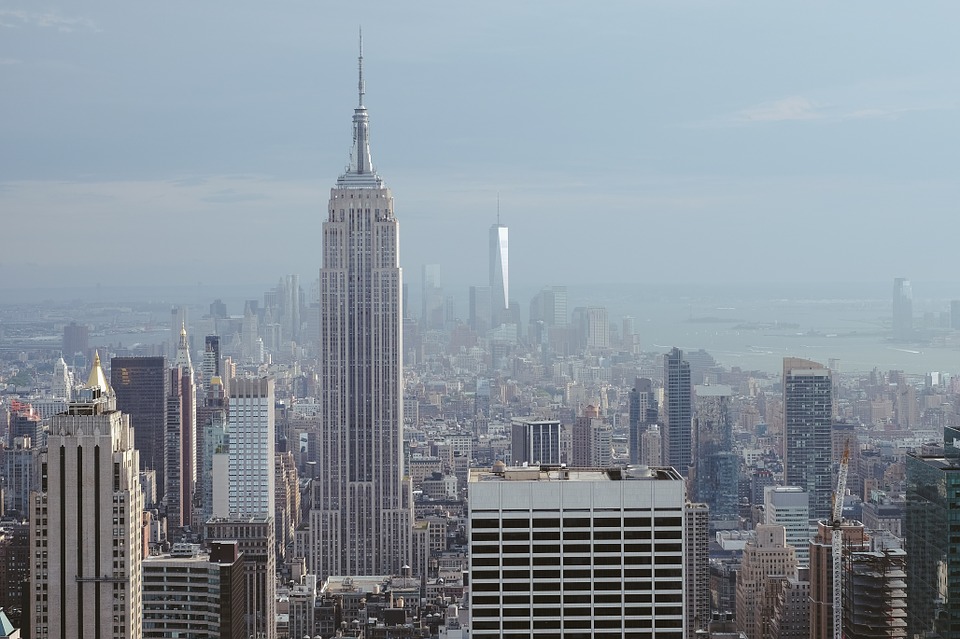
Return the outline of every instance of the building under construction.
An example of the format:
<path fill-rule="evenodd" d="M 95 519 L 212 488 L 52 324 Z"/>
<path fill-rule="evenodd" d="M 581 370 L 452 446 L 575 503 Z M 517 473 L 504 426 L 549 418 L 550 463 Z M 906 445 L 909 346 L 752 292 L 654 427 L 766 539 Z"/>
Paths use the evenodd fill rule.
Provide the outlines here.
<path fill-rule="evenodd" d="M 842 523 L 842 587 L 843 639 L 877 639 L 906 637 L 906 552 L 900 548 L 883 547 L 891 538 L 887 535 L 872 539 L 860 521 L 845 519 Z M 811 541 L 810 600 L 810 639 L 832 639 L 833 633 L 832 539 L 834 531 L 830 523 L 820 520 L 816 537 Z"/>

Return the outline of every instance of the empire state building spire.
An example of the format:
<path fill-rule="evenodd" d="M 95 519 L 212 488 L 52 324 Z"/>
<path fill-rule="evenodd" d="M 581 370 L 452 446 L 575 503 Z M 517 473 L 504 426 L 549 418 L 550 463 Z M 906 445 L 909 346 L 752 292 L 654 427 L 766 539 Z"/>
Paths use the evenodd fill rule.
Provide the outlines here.
<path fill-rule="evenodd" d="M 349 163 L 344 174 L 338 180 L 338 187 L 368 188 L 382 186 L 382 179 L 375 172 L 372 161 L 370 147 L 369 118 L 364 102 L 365 92 L 365 85 L 363 77 L 363 46 L 361 29 L 359 43 L 358 72 L 358 105 L 355 109 L 353 119 L 353 145 L 350 155 Z"/>

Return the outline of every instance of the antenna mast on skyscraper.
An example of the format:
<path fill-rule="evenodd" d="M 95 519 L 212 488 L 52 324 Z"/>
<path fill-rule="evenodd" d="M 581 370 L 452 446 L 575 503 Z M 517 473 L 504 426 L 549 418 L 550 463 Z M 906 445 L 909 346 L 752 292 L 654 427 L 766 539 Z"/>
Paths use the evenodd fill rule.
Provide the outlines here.
<path fill-rule="evenodd" d="M 362 25 L 359 29 L 359 56 L 358 60 L 359 76 L 358 86 L 359 98 L 359 106 L 363 108 L 365 91 L 363 76 L 363 57 L 362 34 Z"/>
<path fill-rule="evenodd" d="M 500 193 L 498 190 L 497 195 L 497 224 L 499 227 L 500 223 Z"/>

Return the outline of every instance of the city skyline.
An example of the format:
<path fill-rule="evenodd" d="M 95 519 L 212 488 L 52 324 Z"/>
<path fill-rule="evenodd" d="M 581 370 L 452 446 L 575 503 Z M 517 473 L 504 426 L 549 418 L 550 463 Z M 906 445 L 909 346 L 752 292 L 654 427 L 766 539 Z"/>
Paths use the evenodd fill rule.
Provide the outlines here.
<path fill-rule="evenodd" d="M 823 4 L 807 8 L 703 5 L 612 4 L 598 11 L 572 4 L 553 7 L 547 16 L 535 8 L 494 3 L 471 15 L 431 2 L 413 9 L 297 6 L 287 13 L 252 7 L 234 14 L 214 4 L 149 16 L 138 8 L 89 3 L 80 12 L 67 5 L 41 12 L 14 4 L 0 13 L 7 37 L 0 46 L 0 79 L 13 90 L 2 108 L 10 151 L 0 165 L 0 207 L 12 213 L 10 233 L 23 236 L 41 224 L 52 256 L 39 261 L 25 247 L 11 247 L 0 274 L 20 287 L 71 285 L 88 256 L 59 230 L 75 217 L 105 223 L 105 241 L 148 236 L 203 256 L 205 239 L 220 230 L 225 241 L 251 247 L 285 241 L 289 250 L 268 258 L 268 271 L 310 273 L 317 267 L 305 231 L 319 231 L 315 202 L 322 201 L 322 176 L 345 162 L 333 141 L 344 132 L 333 107 L 346 97 L 348 51 L 358 23 L 366 26 L 378 101 L 386 109 L 377 130 L 393 187 L 405 193 L 405 266 L 414 277 L 422 263 L 441 263 L 450 283 L 483 282 L 485 245 L 460 243 L 461 230 L 476 238 L 495 220 L 497 191 L 516 246 L 548 243 L 561 254 L 577 254 L 586 210 L 592 238 L 605 244 L 603 271 L 582 259 L 545 263 L 537 251 L 514 251 L 512 280 L 537 284 L 651 280 L 630 263 L 632 236 L 680 237 L 691 258 L 666 273 L 670 281 L 833 280 L 836 264 L 828 259 L 798 273 L 757 268 L 780 255 L 773 228 L 790 229 L 790 238 L 845 257 L 844 280 L 866 280 L 885 270 L 929 281 L 941 273 L 924 255 L 949 251 L 948 233 L 906 235 L 886 232 L 910 211 L 949 225 L 949 202 L 956 200 L 956 157 L 949 152 L 960 70 L 942 30 L 957 16 L 954 6 L 926 5 L 922 11 L 890 4 L 873 5 L 871 28 L 863 29 L 856 9 Z M 223 255 L 162 266 L 166 281 L 226 283 L 235 279 L 257 281 L 265 265 Z M 98 270 L 103 286 L 153 282 L 161 255 L 133 251 L 117 243 L 129 266 L 123 273 Z M 609 145 L 596 122 L 612 105 L 617 112 L 618 144 Z M 268 222 L 255 237 L 220 228 L 225 219 Z M 925 27 L 931 37 L 905 41 L 895 35 L 904 21 Z M 654 263 L 666 257 L 665 243 L 651 242 L 646 255 Z M 575 34 L 584 44 L 574 52 L 558 48 Z M 715 256 L 719 236 L 727 259 L 705 262 L 701 255 Z M 319 23 L 333 26 L 325 39 L 313 36 Z M 537 118 L 516 117 L 518 108 L 533 108 Z M 818 41 L 818 56 L 808 56 L 810 41 Z M 107 52 L 126 50 L 122 60 Z"/>

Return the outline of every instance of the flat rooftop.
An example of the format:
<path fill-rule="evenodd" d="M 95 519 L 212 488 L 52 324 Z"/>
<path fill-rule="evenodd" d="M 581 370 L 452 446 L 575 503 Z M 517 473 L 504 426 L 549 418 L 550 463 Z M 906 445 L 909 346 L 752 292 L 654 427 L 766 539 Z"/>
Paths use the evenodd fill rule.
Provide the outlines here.
<path fill-rule="evenodd" d="M 488 469 L 471 468 L 468 482 L 528 481 L 570 481 L 589 482 L 630 480 L 631 481 L 683 481 L 681 475 L 671 467 L 657 467 L 635 466 L 604 468 L 568 468 L 561 466 L 530 466 L 508 467 L 504 466 L 500 468 Z"/>

